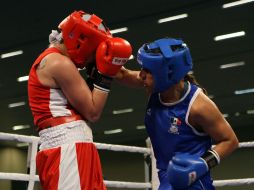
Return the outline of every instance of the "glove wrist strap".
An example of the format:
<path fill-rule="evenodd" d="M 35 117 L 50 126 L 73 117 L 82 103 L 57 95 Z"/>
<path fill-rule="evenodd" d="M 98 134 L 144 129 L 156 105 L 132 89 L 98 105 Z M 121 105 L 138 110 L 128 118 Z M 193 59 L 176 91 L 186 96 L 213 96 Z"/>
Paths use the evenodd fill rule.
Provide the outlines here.
<path fill-rule="evenodd" d="M 98 72 L 95 74 L 97 75 L 94 79 L 94 87 L 100 90 L 107 92 L 109 92 L 111 87 L 112 79 L 113 81 L 112 77 L 106 76 Z"/>
<path fill-rule="evenodd" d="M 214 167 L 220 163 L 220 158 L 218 154 L 215 150 L 208 150 L 202 157 L 206 162 L 207 164 L 209 169 L 210 169 Z"/>

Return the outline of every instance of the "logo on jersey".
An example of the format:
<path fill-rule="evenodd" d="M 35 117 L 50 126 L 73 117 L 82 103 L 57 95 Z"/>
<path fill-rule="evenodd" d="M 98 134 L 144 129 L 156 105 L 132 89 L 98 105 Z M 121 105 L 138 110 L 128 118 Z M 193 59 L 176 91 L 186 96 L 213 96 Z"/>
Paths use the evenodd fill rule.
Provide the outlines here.
<path fill-rule="evenodd" d="M 181 120 L 175 117 L 170 117 L 170 126 L 168 130 L 169 133 L 178 134 L 179 134 L 179 127 L 181 124 L 182 123 Z"/>

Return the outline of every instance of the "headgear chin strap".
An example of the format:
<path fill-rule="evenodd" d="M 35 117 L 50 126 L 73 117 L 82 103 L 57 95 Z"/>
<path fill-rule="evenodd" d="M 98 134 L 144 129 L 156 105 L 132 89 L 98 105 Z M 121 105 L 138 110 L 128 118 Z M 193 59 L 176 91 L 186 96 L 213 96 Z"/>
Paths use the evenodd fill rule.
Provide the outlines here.
<path fill-rule="evenodd" d="M 66 46 L 68 54 L 77 67 L 82 68 L 86 65 L 87 60 L 91 59 L 95 54 L 97 48 L 99 44 L 107 39 L 112 37 L 112 36 L 108 28 L 103 24 L 102 19 L 93 14 L 91 15 L 86 13 L 82 11 L 75 11 L 66 18 L 60 23 L 58 27 L 61 31 L 64 45 Z"/>
<path fill-rule="evenodd" d="M 137 60 L 141 67 L 150 71 L 153 76 L 154 80 L 154 87 L 153 92 L 162 92 L 166 90 L 172 86 L 180 81 L 192 68 L 192 60 L 189 49 L 185 43 L 182 40 L 166 38 L 164 38 L 155 41 L 149 44 L 144 44 L 138 51 Z"/>

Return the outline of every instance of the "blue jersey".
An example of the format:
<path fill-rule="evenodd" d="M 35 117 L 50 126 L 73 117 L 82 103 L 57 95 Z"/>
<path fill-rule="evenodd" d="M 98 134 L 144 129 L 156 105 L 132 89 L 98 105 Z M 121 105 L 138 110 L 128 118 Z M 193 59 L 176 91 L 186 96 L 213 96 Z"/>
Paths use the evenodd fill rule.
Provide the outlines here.
<path fill-rule="evenodd" d="M 146 111 L 145 119 L 145 123 L 148 134 L 151 140 L 157 164 L 157 168 L 159 169 L 159 174 L 160 182 L 165 181 L 166 177 L 166 172 L 168 164 L 172 157 L 178 152 L 195 154 L 201 157 L 207 150 L 211 148 L 212 142 L 211 138 L 206 134 L 202 132 L 197 131 L 194 127 L 189 124 L 188 119 L 189 114 L 191 107 L 197 96 L 200 92 L 202 90 L 195 85 L 188 82 L 186 86 L 186 91 L 182 98 L 178 101 L 173 103 L 164 103 L 160 98 L 160 94 L 156 93 L 152 94 L 149 100 Z M 205 176 L 204 179 L 208 177 L 209 184 L 211 185 L 211 180 L 209 176 Z M 162 189 L 172 189 L 170 188 L 159 188 Z M 164 184 L 165 187 L 170 184 Z"/>

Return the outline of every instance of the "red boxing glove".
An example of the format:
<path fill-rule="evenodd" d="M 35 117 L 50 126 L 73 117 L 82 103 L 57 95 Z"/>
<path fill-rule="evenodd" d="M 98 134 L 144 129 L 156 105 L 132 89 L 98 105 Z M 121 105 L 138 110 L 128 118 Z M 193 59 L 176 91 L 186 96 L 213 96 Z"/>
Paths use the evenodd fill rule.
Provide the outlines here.
<path fill-rule="evenodd" d="M 116 74 L 120 69 L 129 59 L 132 53 L 132 48 L 129 42 L 124 39 L 120 38 L 110 38 L 100 44 L 97 49 L 96 54 L 96 63 L 98 71 L 102 74 L 108 76 L 112 77 L 116 75 Z"/>

